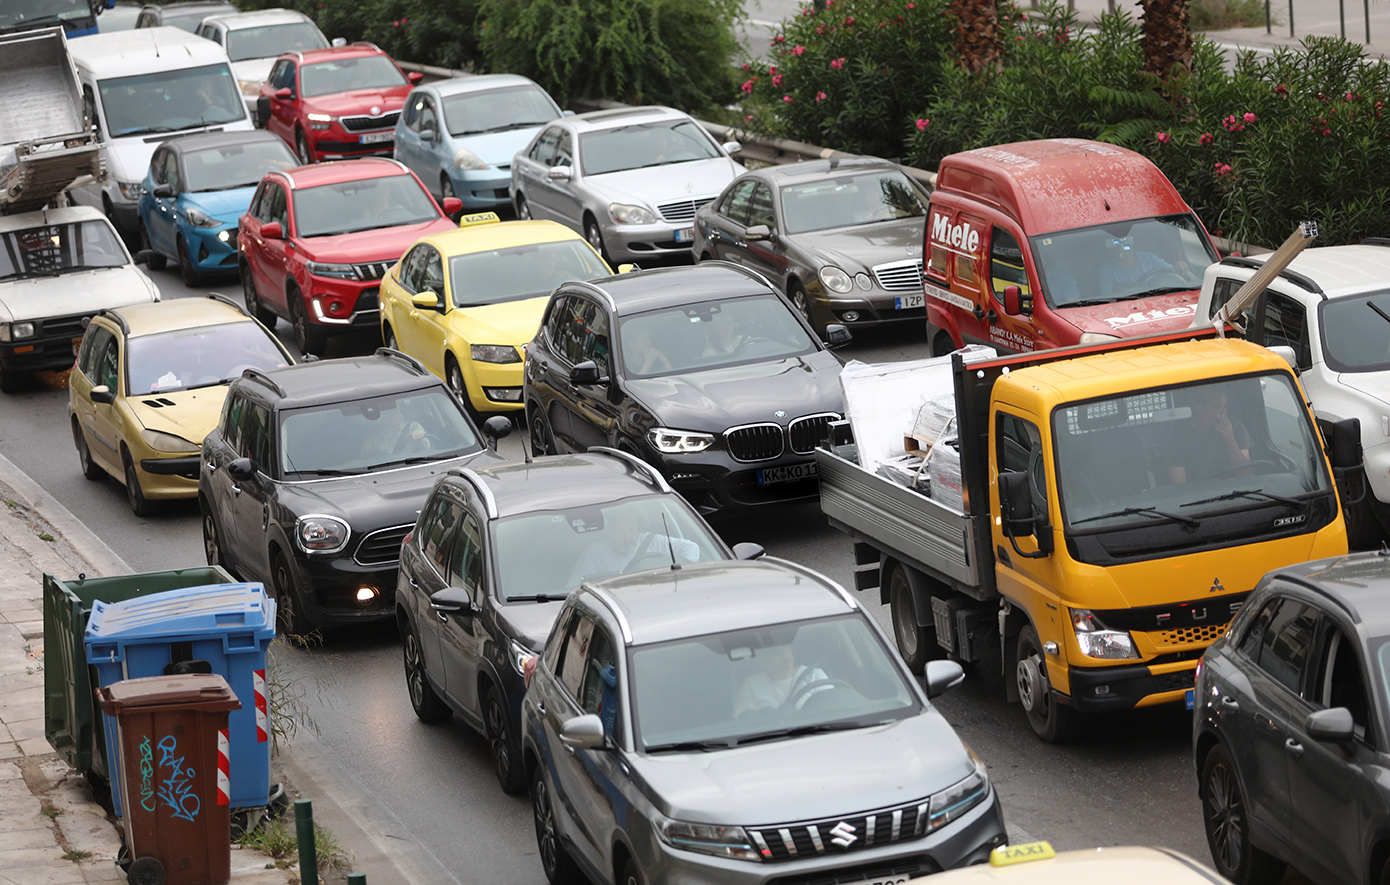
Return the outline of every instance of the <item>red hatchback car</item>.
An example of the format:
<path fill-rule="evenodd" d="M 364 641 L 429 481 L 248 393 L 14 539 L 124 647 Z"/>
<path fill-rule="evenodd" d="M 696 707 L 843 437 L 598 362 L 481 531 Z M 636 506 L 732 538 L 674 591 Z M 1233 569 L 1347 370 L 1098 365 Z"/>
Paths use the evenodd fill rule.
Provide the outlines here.
<path fill-rule="evenodd" d="M 239 266 L 247 310 L 271 329 L 279 316 L 292 323 L 296 344 L 303 353 L 320 354 L 328 336 L 355 328 L 379 328 L 378 286 L 382 276 L 418 238 L 456 227 L 447 215 L 463 211 L 458 198 L 445 198 L 442 209 L 411 171 L 395 160 L 369 158 L 298 167 L 269 173 L 261 181 L 248 210 L 239 220 Z"/>
<path fill-rule="evenodd" d="M 362 42 L 347 46 L 284 54 L 276 60 L 266 81 L 261 84 L 257 107 L 257 122 L 286 141 L 295 150 L 302 163 L 376 155 L 391 156 L 394 145 L 394 130 L 408 91 L 423 78 L 419 73 L 404 74 L 390 56 L 373 44 Z"/>

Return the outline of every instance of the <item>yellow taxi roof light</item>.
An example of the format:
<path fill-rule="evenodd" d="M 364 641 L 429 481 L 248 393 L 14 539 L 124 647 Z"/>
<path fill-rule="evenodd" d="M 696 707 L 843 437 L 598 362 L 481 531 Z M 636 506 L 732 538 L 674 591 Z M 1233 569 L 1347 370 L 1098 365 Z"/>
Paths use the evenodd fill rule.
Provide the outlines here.
<path fill-rule="evenodd" d="M 476 225 L 495 223 L 500 223 L 500 218 L 496 212 L 488 212 L 476 213 L 462 216 L 459 223 L 460 228 Z"/>
<path fill-rule="evenodd" d="M 994 849 L 989 855 L 989 866 L 998 867 L 1031 861 L 1049 859 L 1055 857 L 1056 853 L 1052 846 L 1046 840 L 1022 844 L 1002 846 Z"/>

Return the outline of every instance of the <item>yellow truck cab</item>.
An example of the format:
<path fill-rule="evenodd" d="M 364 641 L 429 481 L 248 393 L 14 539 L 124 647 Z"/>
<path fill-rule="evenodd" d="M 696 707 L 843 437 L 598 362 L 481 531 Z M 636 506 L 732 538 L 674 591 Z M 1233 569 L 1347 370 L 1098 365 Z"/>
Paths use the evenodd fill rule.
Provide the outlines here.
<path fill-rule="evenodd" d="M 952 356 L 963 508 L 903 485 L 856 461 L 857 447 L 833 444 L 818 451 L 824 510 L 832 523 L 855 538 L 857 587 L 878 587 L 892 614 L 899 649 L 913 667 L 940 655 L 975 661 L 992 657 L 997 647 L 1011 700 L 1019 699 L 1034 730 L 1047 741 L 1063 740 L 1077 729 L 1077 711 L 1108 711 L 1190 700 L 1196 660 L 1226 628 L 1259 577 L 1272 568 L 1345 552 L 1346 532 L 1327 457 L 1299 384 L 1284 359 L 1247 341 L 1193 339 L 1190 333 L 1138 342 L 972 362 Z M 1334 426 L 1331 441 L 1341 470 L 1360 464 L 1356 429 Z"/>

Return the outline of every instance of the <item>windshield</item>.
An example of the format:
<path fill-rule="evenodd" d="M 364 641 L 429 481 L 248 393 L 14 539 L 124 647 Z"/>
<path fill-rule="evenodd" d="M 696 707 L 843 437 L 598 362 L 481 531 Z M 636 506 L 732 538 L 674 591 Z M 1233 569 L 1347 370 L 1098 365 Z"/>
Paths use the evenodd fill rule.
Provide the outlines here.
<path fill-rule="evenodd" d="M 1307 507 L 1303 499 L 1331 490 L 1321 450 L 1299 393 L 1287 372 L 1179 386 L 1059 408 L 1053 418 L 1060 495 L 1067 523 L 1075 530 L 1104 531 L 1166 521 L 1195 532 L 1202 520 L 1217 512 L 1275 504 L 1300 513 Z M 1289 524 L 1305 522 L 1296 513 Z"/>
<path fill-rule="evenodd" d="M 1191 213 L 1135 220 L 1030 237 L 1037 268 L 1048 303 L 1057 308 L 1076 307 L 1200 289 L 1205 269 L 1218 260 L 1208 239 Z"/>
<path fill-rule="evenodd" d="M 787 233 L 794 234 L 859 225 L 924 215 L 925 210 L 920 192 L 903 173 L 877 171 L 872 173 L 849 175 L 803 184 L 781 187 L 781 200 Z"/>
<path fill-rule="evenodd" d="M 436 388 L 285 412 L 280 425 L 281 466 L 285 473 L 299 476 L 359 474 L 378 468 L 451 458 L 475 452 L 480 449 L 474 429 L 455 401 L 443 389 Z"/>
<path fill-rule="evenodd" d="M 265 140 L 246 144 L 232 145 L 182 153 L 186 175 L 184 192 L 204 192 L 256 186 L 265 173 L 298 165 L 298 161 L 283 142 L 276 140 Z"/>
<path fill-rule="evenodd" d="M 634 720 L 640 745 L 648 752 L 733 746 L 841 727 L 863 727 L 898 720 L 917 713 L 921 707 L 897 664 L 860 613 L 725 632 L 634 648 L 630 654 Z"/>
<path fill-rule="evenodd" d="M 471 92 L 447 96 L 443 100 L 444 121 L 451 135 L 461 136 L 541 125 L 561 115 L 559 109 L 544 91 L 533 85 L 481 92 Z"/>
<path fill-rule="evenodd" d="M 623 317 L 620 323 L 620 345 L 627 377 L 642 377 L 704 370 L 751 362 L 785 358 L 814 352 L 817 345 L 785 303 L 775 294 L 719 301 L 710 301 Z"/>
<path fill-rule="evenodd" d="M 609 130 L 586 133 L 580 136 L 580 151 L 581 165 L 585 175 L 597 175 L 625 170 L 720 157 L 719 150 L 700 126 L 691 119 L 631 125 Z"/>
<path fill-rule="evenodd" d="M 625 499 L 610 504 L 526 513 L 498 520 L 495 527 L 500 593 L 503 601 L 542 601 L 562 599 L 581 583 L 650 568 L 669 566 L 673 560 L 683 563 L 724 560 L 729 554 L 724 546 L 678 497 L 656 495 Z M 546 551 L 542 557 L 534 551 Z"/>
<path fill-rule="evenodd" d="M 53 19 L 69 22 L 92 18 L 92 9 L 86 0 L 11 0 L 0 5 L 0 29 L 9 29 L 32 23 L 36 26 L 47 19 L 50 27 Z"/>
<path fill-rule="evenodd" d="M 228 56 L 234 62 L 250 59 L 272 58 L 288 52 L 326 48 L 328 44 L 315 26 L 306 22 L 300 22 L 234 30 L 230 30 L 226 36 Z"/>
<path fill-rule="evenodd" d="M 1319 303 L 1319 332 L 1326 361 L 1333 370 L 1340 372 L 1365 372 L 1390 370 L 1390 290 L 1362 296 L 1324 300 Z"/>
<path fill-rule="evenodd" d="M 442 217 L 433 201 L 412 175 L 393 175 L 384 177 L 293 190 L 296 232 L 301 238 L 344 234 L 366 230 L 435 221 Z"/>
<path fill-rule="evenodd" d="M 388 89 L 407 85 L 407 80 L 391 59 L 383 54 L 370 56 L 345 58 L 305 65 L 301 68 L 301 82 L 302 94 L 306 97 L 368 89 Z"/>
<path fill-rule="evenodd" d="M 109 136 L 116 137 L 153 134 L 245 120 L 246 110 L 228 66 L 224 63 L 209 65 L 98 81 L 102 105 Z"/>
<path fill-rule="evenodd" d="M 195 32 L 198 26 L 204 18 L 214 15 L 230 12 L 237 12 L 236 8 L 229 5 L 225 7 L 212 7 L 204 5 L 200 5 L 187 12 L 179 12 L 168 6 L 164 7 L 160 22 L 164 26 L 172 26 L 191 33 Z"/>
<path fill-rule="evenodd" d="M 92 268 L 120 267 L 128 264 L 128 258 L 109 223 L 102 219 L 81 222 L 34 227 L 0 234 L 0 280 L 56 276 L 63 273 Z"/>
<path fill-rule="evenodd" d="M 288 365 L 289 361 L 277 345 L 259 325 L 249 322 L 235 322 L 220 325 L 189 328 L 163 333 L 128 338 L 126 359 L 128 395 L 135 396 L 230 383 L 247 368 L 268 370 Z"/>
<path fill-rule="evenodd" d="M 610 275 L 611 271 L 583 240 L 568 240 L 560 242 L 524 245 L 454 256 L 448 261 L 452 296 L 456 306 L 464 307 L 518 300 L 548 294 L 563 282 L 574 280 L 584 281 Z"/>

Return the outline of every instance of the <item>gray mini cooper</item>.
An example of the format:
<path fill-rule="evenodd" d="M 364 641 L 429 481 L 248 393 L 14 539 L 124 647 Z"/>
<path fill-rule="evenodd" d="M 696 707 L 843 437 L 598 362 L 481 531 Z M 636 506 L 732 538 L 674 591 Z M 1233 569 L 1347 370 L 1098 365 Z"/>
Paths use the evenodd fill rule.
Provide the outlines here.
<path fill-rule="evenodd" d="M 762 561 L 678 564 L 583 585 L 569 597 L 538 660 L 523 705 L 523 763 L 530 776 L 538 846 L 544 870 L 553 885 L 577 882 L 581 873 L 598 885 L 753 885 L 824 882 L 842 885 L 897 885 L 915 876 L 986 861 L 991 850 L 1007 841 L 1000 806 L 983 765 L 927 700 L 964 679 L 958 663 L 930 662 L 923 685 L 916 682 L 873 621 L 843 589 L 816 573 L 778 559 Z"/>

